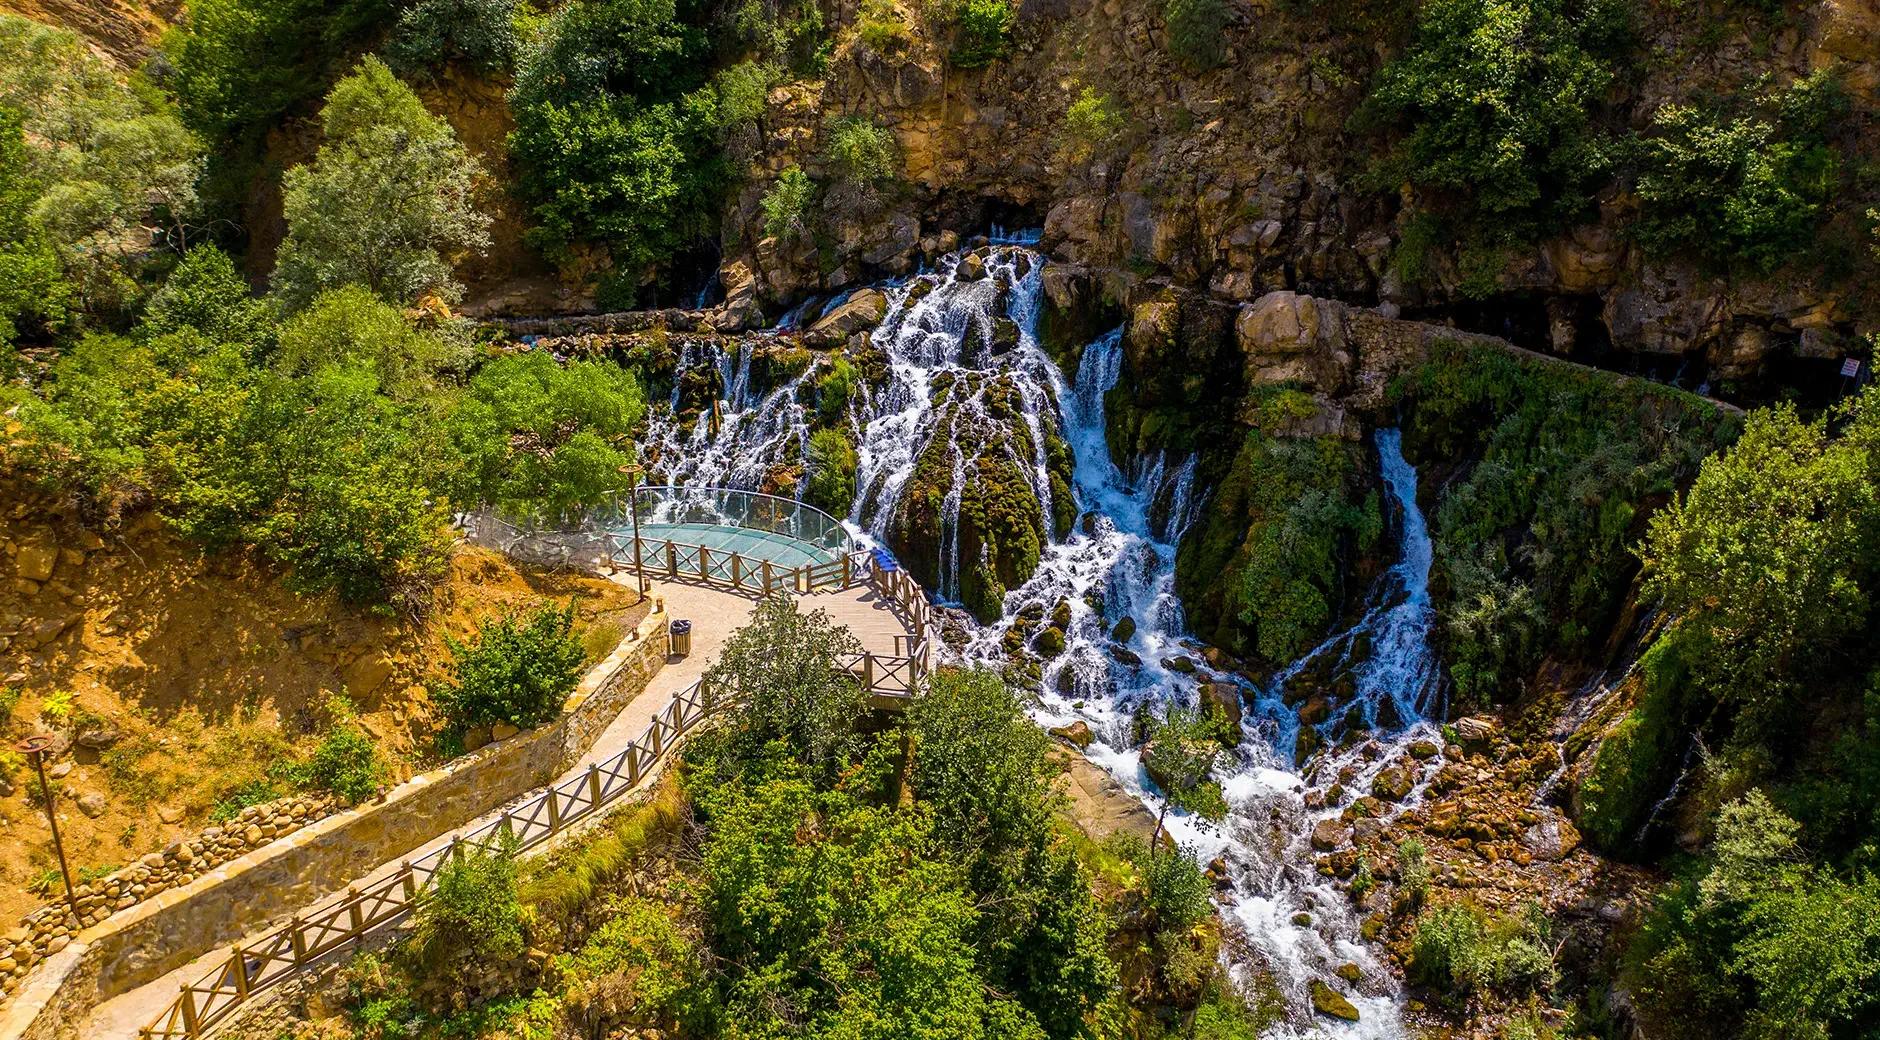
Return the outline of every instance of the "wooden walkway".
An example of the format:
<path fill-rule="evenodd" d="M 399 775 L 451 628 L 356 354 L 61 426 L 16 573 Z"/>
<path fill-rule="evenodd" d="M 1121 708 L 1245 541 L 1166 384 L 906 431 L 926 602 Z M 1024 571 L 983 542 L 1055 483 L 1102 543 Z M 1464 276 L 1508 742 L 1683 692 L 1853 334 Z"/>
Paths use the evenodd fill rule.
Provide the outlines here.
<path fill-rule="evenodd" d="M 296 937 L 297 950 L 284 950 L 282 921 L 260 923 L 237 947 L 245 951 L 281 950 L 265 956 L 253 951 L 242 959 L 221 948 L 170 974 L 97 1006 L 76 1032 L 88 1040 L 205 1036 L 214 1026 L 196 1023 L 209 1007 L 217 1009 L 214 1020 L 224 1020 L 257 984 L 245 976 L 276 982 L 318 960 L 320 951 L 343 952 L 365 935 L 404 920 L 417 878 L 426 880 L 459 836 L 503 826 L 540 835 L 529 844 L 543 843 L 560 828 L 559 814 L 585 817 L 602 812 L 601 798 L 583 792 L 606 790 L 606 804 L 649 786 L 671 759 L 662 752 L 711 711 L 709 691 L 701 698 L 700 681 L 732 633 L 746 624 L 757 602 L 758 590 L 682 581 L 653 580 L 652 594 L 664 599 L 669 617 L 693 622 L 691 654 L 669 660 L 648 686 L 613 720 L 578 764 L 556 782 L 450 834 L 440 836 L 352 882 L 350 889 L 361 894 L 349 907 L 328 896 L 296 917 L 310 922 L 332 920 L 330 941 L 305 957 L 305 943 Z M 924 603 L 910 600 L 918 590 L 896 575 L 886 596 L 873 582 L 798 597 L 800 610 L 822 609 L 856 635 L 865 652 L 849 666 L 891 704 L 903 674 L 910 689 L 919 669 L 907 663 L 926 633 L 912 626 L 929 620 Z M 659 754 L 642 754 L 649 736 L 659 745 Z M 614 573 L 615 580 L 632 583 L 631 568 Z M 232 965 L 245 960 L 251 967 L 239 973 Z M 179 1001 L 178 993 L 196 993 Z"/>

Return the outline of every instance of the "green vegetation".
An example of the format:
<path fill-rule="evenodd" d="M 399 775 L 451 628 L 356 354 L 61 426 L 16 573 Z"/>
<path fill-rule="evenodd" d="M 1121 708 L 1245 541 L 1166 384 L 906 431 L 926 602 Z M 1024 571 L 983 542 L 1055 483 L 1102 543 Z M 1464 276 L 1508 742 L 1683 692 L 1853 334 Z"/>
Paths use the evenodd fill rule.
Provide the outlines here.
<path fill-rule="evenodd" d="M 1166 0 L 1163 10 L 1170 52 L 1191 72 L 1205 72 L 1218 66 L 1225 58 L 1227 43 L 1225 31 L 1230 19 L 1230 11 L 1227 0 Z"/>
<path fill-rule="evenodd" d="M 1164 803 L 1157 817 L 1156 836 L 1160 836 L 1168 812 L 1173 808 L 1214 822 L 1225 818 L 1228 808 L 1220 784 L 1211 777 L 1223 749 L 1221 725 L 1214 717 L 1180 708 L 1170 708 L 1160 720 L 1152 720 L 1143 753 L 1143 766 L 1148 775 L 1164 793 Z"/>
<path fill-rule="evenodd" d="M 1067 157 L 1075 161 L 1086 161 L 1109 152 L 1128 130 L 1128 116 L 1114 95 L 1085 86 L 1066 111 L 1064 126 L 1064 150 Z"/>
<path fill-rule="evenodd" d="M 1426 364 L 1400 382 L 1393 392 L 1403 404 L 1406 452 L 1414 461 L 1469 460 L 1465 474 L 1445 490 L 1430 526 L 1439 561 L 1432 588 L 1442 614 L 1443 658 L 1462 703 L 1480 705 L 1513 699 L 1544 654 L 1581 651 L 1605 635 L 1637 568 L 1631 551 L 1652 503 L 1688 479 L 1704 455 L 1729 439 L 1734 426 L 1725 414 L 1694 397 L 1658 386 L 1456 343 L 1439 344 Z"/>
<path fill-rule="evenodd" d="M 719 658 L 705 676 L 707 684 L 745 692 L 744 723 L 738 730 L 739 748 L 761 747 L 778 740 L 793 749 L 797 757 L 820 769 L 832 770 L 847 760 L 856 747 L 855 723 L 865 708 L 863 692 L 838 658 L 860 653 L 861 645 L 849 631 L 834 624 L 823 609 L 804 615 L 790 598 L 778 596 L 759 602 L 748 623 L 727 639 Z"/>
<path fill-rule="evenodd" d="M 953 65 L 966 69 L 981 68 L 1009 54 L 1012 46 L 1012 34 L 1016 18 L 1010 0 L 950 0 L 951 13 L 954 25 L 954 40 L 950 56 Z"/>
<path fill-rule="evenodd" d="M 912 39 L 911 29 L 891 0 L 864 0 L 856 32 L 859 39 L 864 45 L 879 54 L 892 55 L 907 47 Z"/>
<path fill-rule="evenodd" d="M 346 804 L 356 804 L 376 795 L 387 779 L 387 768 L 372 738 L 356 722 L 350 702 L 336 695 L 328 702 L 327 711 L 332 721 L 328 732 L 305 761 L 286 765 L 281 769 L 284 776 L 300 787 L 329 792 Z"/>
<path fill-rule="evenodd" d="M 452 657 L 450 678 L 441 683 L 436 696 L 449 724 L 457 733 L 469 728 L 505 724 L 528 729 L 553 719 L 578 682 L 587 654 L 573 630 L 575 603 L 571 600 L 564 609 L 546 603 L 525 615 L 507 614 L 481 622 L 474 645 L 446 637 Z"/>
<path fill-rule="evenodd" d="M 1366 103 L 1366 119 L 1402 132 L 1378 170 L 1381 185 L 1408 183 L 1450 204 L 1471 237 L 1492 242 L 1519 240 L 1551 231 L 1584 212 L 1609 167 L 1609 149 L 1592 119 L 1610 84 L 1626 32 L 1624 6 L 1611 0 L 1423 0 L 1409 49 L 1384 67 Z"/>
<path fill-rule="evenodd" d="M 805 232 L 811 206 L 815 198 L 815 184 L 800 168 L 793 166 L 783 171 L 761 198 L 760 203 L 764 216 L 764 227 L 767 234 L 775 237 L 784 238 Z"/>
<path fill-rule="evenodd" d="M 1383 529 L 1377 493 L 1366 488 L 1359 449 L 1336 438 L 1288 438 L 1255 429 L 1247 433 L 1209 508 L 1182 545 L 1177 562 L 1177 585 L 1196 630 L 1202 637 L 1237 653 L 1258 655 L 1272 662 L 1288 662 L 1319 640 L 1342 607 L 1343 573 L 1356 554 L 1369 551 Z M 1281 411 L 1289 397 L 1272 402 Z"/>
<path fill-rule="evenodd" d="M 153 90 L 128 87 L 74 34 L 9 14 L 0 14 L 0 67 L 9 71 L 0 87 L 0 349 L 22 333 L 40 335 L 64 330 L 70 319 L 113 320 L 133 311 L 142 294 L 140 275 L 152 255 L 150 227 L 179 247 L 193 232 L 202 149 L 167 102 Z"/>
<path fill-rule="evenodd" d="M 1644 245 L 1658 252 L 1687 251 L 1719 267 L 1735 265 L 1767 275 L 1815 245 L 1824 210 L 1838 188 L 1841 158 L 1828 136 L 1849 103 L 1839 80 L 1824 71 L 1758 97 L 1666 105 L 1654 114 L 1650 133 L 1638 142 L 1637 188 L 1643 207 L 1635 234 Z"/>
<path fill-rule="evenodd" d="M 1655 643 L 1639 658 L 1635 705 L 1603 734 L 1590 768 L 1576 790 L 1575 813 L 1579 827 L 1594 844 L 1607 850 L 1628 850 L 1653 806 L 1672 781 L 1681 758 L 1681 742 L 1689 739 L 1682 727 L 1685 709 L 1683 687 L 1689 671 L 1681 638 L 1666 638 Z"/>
<path fill-rule="evenodd" d="M 1514 992 L 1550 987 L 1556 979 L 1547 915 L 1535 904 L 1507 917 L 1492 916 L 1473 904 L 1455 904 L 1430 908 L 1419 917 L 1411 941 L 1409 972 L 1412 978 L 1458 1003 L 1479 990 Z"/>
<path fill-rule="evenodd" d="M 451 275 L 452 262 L 462 253 L 487 246 L 489 217 L 473 205 L 472 183 L 480 168 L 465 152 L 448 123 L 426 111 L 421 101 L 379 59 L 370 57 L 333 88 L 321 116 L 325 139 L 313 161 L 290 169 L 283 179 L 283 208 L 288 227 L 272 278 L 275 291 L 288 306 L 301 306 L 321 290 L 351 283 L 361 284 L 389 302 L 407 305 L 429 294 L 453 301 L 462 294 Z"/>
<path fill-rule="evenodd" d="M 836 517 L 847 516 L 855 498 L 858 457 L 854 446 L 845 432 L 835 429 L 822 429 L 812 434 L 809 444 L 807 462 L 809 472 L 804 494 L 809 503 Z"/>
<path fill-rule="evenodd" d="M 510 68 L 520 47 L 521 5 L 518 0 L 418 0 L 402 12 L 386 46 L 386 58 L 393 67 L 410 75 L 441 69 L 446 63 L 457 63 L 469 69 L 486 73 Z"/>

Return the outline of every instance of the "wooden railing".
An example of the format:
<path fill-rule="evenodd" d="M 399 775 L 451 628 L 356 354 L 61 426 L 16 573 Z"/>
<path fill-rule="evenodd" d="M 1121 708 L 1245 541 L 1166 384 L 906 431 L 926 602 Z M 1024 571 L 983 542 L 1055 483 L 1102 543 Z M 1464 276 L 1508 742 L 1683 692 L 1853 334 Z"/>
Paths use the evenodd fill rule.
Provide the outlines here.
<path fill-rule="evenodd" d="M 183 986 L 177 998 L 152 1023 L 138 1030 L 141 1040 L 195 1040 L 233 1014 L 252 995 L 333 952 L 355 946 L 371 932 L 409 916 L 446 863 L 472 850 L 496 850 L 512 838 L 518 851 L 537 847 L 569 826 L 588 818 L 635 789 L 699 723 L 737 703 L 736 691 L 717 689 L 701 680 L 678 694 L 622 752 L 536 795 L 488 824 L 453 836 L 447 845 L 403 863 L 388 878 L 349 888 L 342 896 L 249 944 L 236 944 L 213 969 Z M 928 639 L 911 637 L 908 655 L 853 654 L 839 660 L 876 704 L 902 702 L 914 695 L 927 668 Z"/>

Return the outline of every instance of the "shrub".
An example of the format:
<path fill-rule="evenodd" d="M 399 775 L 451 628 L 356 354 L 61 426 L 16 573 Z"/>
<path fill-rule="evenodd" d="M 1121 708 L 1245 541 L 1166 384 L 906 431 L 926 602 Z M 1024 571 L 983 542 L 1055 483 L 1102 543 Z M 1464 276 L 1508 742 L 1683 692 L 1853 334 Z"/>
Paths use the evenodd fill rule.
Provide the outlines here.
<path fill-rule="evenodd" d="M 1650 132 L 1639 144 L 1637 192 L 1644 206 L 1635 233 L 1646 247 L 1661 253 L 1685 250 L 1719 266 L 1739 265 L 1767 275 L 1808 250 L 1837 184 L 1839 153 L 1827 142 L 1827 129 L 1849 106 L 1840 81 L 1823 72 L 1755 99 L 1737 98 L 1702 104 L 1667 104 L 1654 115 Z"/>
<path fill-rule="evenodd" d="M 1225 30 L 1229 22 L 1228 0 L 1167 0 L 1163 12 L 1168 34 L 1170 51 L 1180 62 L 1194 72 L 1203 72 L 1218 66 L 1225 57 L 1226 47 Z"/>
<path fill-rule="evenodd" d="M 1142 879 L 1145 903 L 1154 917 L 1158 931 L 1182 931 L 1202 922 L 1212 914 L 1211 885 L 1197 863 L 1179 850 L 1156 851 L 1144 846 L 1133 856 Z"/>
<path fill-rule="evenodd" d="M 221 824 L 237 817 L 243 809 L 273 801 L 281 796 L 274 784 L 266 780 L 253 780 L 234 788 L 215 803 L 207 821 L 212 824 Z"/>
<path fill-rule="evenodd" d="M 1398 884 L 1414 900 L 1420 902 L 1427 896 L 1431 880 L 1431 873 L 1426 846 L 1417 838 L 1406 838 L 1400 842 L 1397 848 L 1397 860 L 1396 875 Z"/>
<path fill-rule="evenodd" d="M 832 515 L 840 517 L 848 515 L 856 493 L 857 453 L 848 436 L 840 430 L 824 429 L 812 434 L 808 451 L 809 474 L 805 488 L 805 500 Z"/>
<path fill-rule="evenodd" d="M 490 72 L 508 68 L 516 57 L 520 41 L 517 23 L 519 8 L 517 0 L 419 0 L 403 12 L 386 46 L 386 57 L 392 66 L 408 73 L 436 69 L 453 60 L 479 71 Z"/>
<path fill-rule="evenodd" d="M 877 185 L 893 178 L 896 172 L 897 154 L 895 139 L 889 130 L 860 117 L 844 117 L 831 124 L 825 151 L 825 160 L 839 178 L 856 185 Z"/>
<path fill-rule="evenodd" d="M 737 692 L 745 700 L 744 723 L 736 736 L 734 752 L 752 758 L 773 741 L 782 741 L 795 756 L 821 769 L 832 771 L 843 765 L 858 744 L 854 725 L 865 709 L 865 698 L 853 676 L 837 661 L 862 649 L 852 632 L 836 624 L 824 609 L 803 615 L 792 598 L 777 596 L 760 601 L 747 624 L 728 637 L 718 660 L 706 674 L 705 681 Z"/>
<path fill-rule="evenodd" d="M 374 796 L 387 778 L 387 769 L 372 738 L 354 721 L 351 708 L 342 698 L 335 698 L 327 706 L 335 721 L 307 761 L 289 769 L 289 774 L 300 785 L 330 792 L 348 804 L 356 804 Z"/>
<path fill-rule="evenodd" d="M 1636 705 L 1605 733 L 1575 793 L 1575 821 L 1594 845 L 1610 852 L 1628 852 L 1651 807 L 1670 784 L 1680 756 L 1680 744 L 1689 739 L 1682 709 L 1682 690 L 1688 671 L 1681 640 L 1675 635 L 1657 640 L 1639 659 L 1637 695 Z"/>
<path fill-rule="evenodd" d="M 954 11 L 956 33 L 950 59 L 956 67 L 969 69 L 983 67 L 1007 55 L 1012 47 L 1011 35 L 1015 20 L 1010 0 L 956 0 Z"/>
<path fill-rule="evenodd" d="M 433 965 L 450 960 L 472 960 L 485 963 L 500 962 L 519 956 L 524 950 L 524 910 L 518 896 L 515 856 L 517 840 L 503 830 L 494 849 L 470 847 L 441 866 L 417 909 L 413 941 L 420 960 Z"/>
<path fill-rule="evenodd" d="M 595 929 L 577 951 L 557 957 L 556 966 L 565 979 L 565 998 L 570 1008 L 595 1030 L 589 1035 L 608 1035 L 606 1027 L 635 1022 L 657 1025 L 667 1015 L 684 1008 L 702 976 L 698 950 L 664 905 L 647 899 L 627 896 L 608 905 L 608 918 Z"/>
<path fill-rule="evenodd" d="M 780 238 L 791 237 L 807 230 L 806 219 L 815 194 L 815 186 L 809 177 L 798 167 L 792 166 L 783 171 L 761 198 L 760 203 L 764 216 L 764 229 L 766 234 Z"/>
<path fill-rule="evenodd" d="M 576 605 L 572 599 L 564 609 L 546 603 L 523 616 L 511 613 L 482 621 L 475 644 L 464 644 L 448 636 L 446 640 L 452 655 L 451 676 L 440 688 L 439 702 L 453 730 L 460 732 L 468 728 L 500 724 L 531 728 L 553 719 L 579 680 L 586 652 L 572 632 Z"/>
<path fill-rule="evenodd" d="M 1549 923 L 1538 905 L 1530 904 L 1517 914 L 1495 919 L 1473 904 L 1456 904 L 1430 909 L 1420 916 L 1411 940 L 1410 977 L 1457 1000 L 1479 990 L 1513 991 L 1551 986 L 1556 975 L 1548 942 Z"/>
<path fill-rule="evenodd" d="M 1467 209 L 1482 230 L 1498 238 L 1547 231 L 1584 210 L 1607 165 L 1606 150 L 1591 127 L 1590 114 L 1614 76 L 1608 58 L 1617 52 L 1624 30 L 1623 7 L 1612 0 L 1428 0 L 1421 4 L 1410 48 L 1383 68 L 1365 106 L 1367 116 L 1401 128 L 1405 133 L 1379 168 L 1385 183 L 1403 182 L 1468 198 Z"/>
<path fill-rule="evenodd" d="M 1128 118 L 1115 96 L 1107 92 L 1101 92 L 1085 86 L 1066 111 L 1064 127 L 1066 153 L 1075 160 L 1084 161 L 1107 152 L 1128 130 Z"/>
<path fill-rule="evenodd" d="M 863 44 L 878 54 L 892 55 L 907 47 L 912 38 L 910 29 L 892 0 L 864 0 L 857 30 L 858 37 Z"/>

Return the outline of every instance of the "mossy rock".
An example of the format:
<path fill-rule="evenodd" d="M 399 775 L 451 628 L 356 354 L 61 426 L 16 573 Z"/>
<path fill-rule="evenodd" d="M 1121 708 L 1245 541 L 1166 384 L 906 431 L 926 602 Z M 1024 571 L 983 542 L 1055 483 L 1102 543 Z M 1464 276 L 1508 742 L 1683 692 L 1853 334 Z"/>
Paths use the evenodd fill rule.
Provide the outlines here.
<path fill-rule="evenodd" d="M 1066 644 L 1066 636 L 1062 629 L 1055 627 L 1044 627 L 1032 640 L 1032 648 L 1047 659 L 1055 658 L 1064 652 Z"/>
<path fill-rule="evenodd" d="M 1360 1015 L 1356 1007 L 1345 997 L 1323 981 L 1315 979 L 1309 982 L 1310 997 L 1315 1011 L 1326 1016 L 1354 1022 L 1359 1021 Z"/>
<path fill-rule="evenodd" d="M 1110 633 L 1111 639 L 1119 643 L 1126 643 L 1132 638 L 1136 631 L 1137 626 L 1133 617 L 1125 616 L 1116 622 Z"/>

